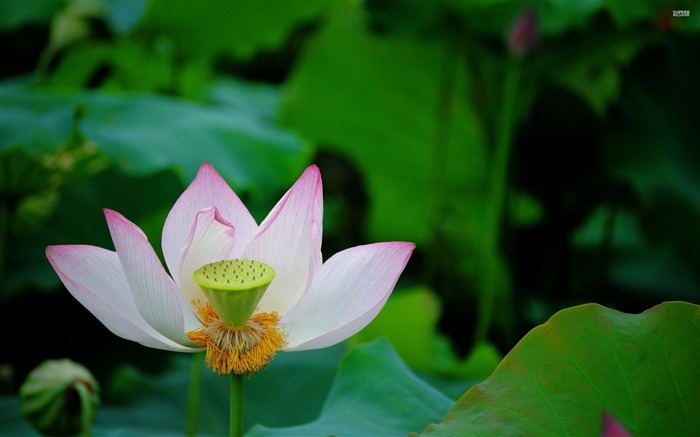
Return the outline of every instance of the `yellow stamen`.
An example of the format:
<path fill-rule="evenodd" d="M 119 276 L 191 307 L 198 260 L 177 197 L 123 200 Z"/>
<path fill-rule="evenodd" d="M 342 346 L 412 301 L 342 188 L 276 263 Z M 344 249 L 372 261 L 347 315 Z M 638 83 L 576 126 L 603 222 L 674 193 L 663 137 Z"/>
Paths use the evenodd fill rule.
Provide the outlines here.
<path fill-rule="evenodd" d="M 194 305 L 203 323 L 201 328 L 187 333 L 188 338 L 196 343 L 206 345 L 205 363 L 214 371 L 221 375 L 233 372 L 240 375 L 245 373 L 249 376 L 265 367 L 280 348 L 285 347 L 285 334 L 280 331 L 279 318 L 276 312 L 254 314 L 243 326 L 234 328 L 228 326 L 222 321 L 208 302 L 204 306 L 198 300 Z"/>

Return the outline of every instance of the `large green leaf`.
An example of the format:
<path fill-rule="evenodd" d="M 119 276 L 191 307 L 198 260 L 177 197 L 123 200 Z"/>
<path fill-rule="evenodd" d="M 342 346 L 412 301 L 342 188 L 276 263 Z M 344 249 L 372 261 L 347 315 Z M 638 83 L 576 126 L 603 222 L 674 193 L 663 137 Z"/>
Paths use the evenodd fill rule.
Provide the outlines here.
<path fill-rule="evenodd" d="M 33 152 L 51 151 L 63 143 L 70 133 L 74 108 L 80 108 L 84 115 L 80 126 L 84 136 L 95 143 L 112 161 L 130 174 L 142 175 L 173 168 L 181 172 L 183 183 L 190 183 L 202 162 L 209 161 L 236 189 L 248 191 L 255 201 L 273 202 L 299 175 L 310 158 L 311 148 L 295 135 L 278 127 L 270 120 L 252 117 L 241 110 L 222 105 L 204 105 L 162 96 L 135 94 L 115 94 L 95 92 L 59 93 L 32 91 L 21 85 L 5 84 L 1 87 L 3 112 L 0 133 L 3 149 L 22 146 Z"/>
<path fill-rule="evenodd" d="M 695 435 L 700 426 L 700 379 L 697 372 L 697 365 L 700 354 L 700 306 L 683 302 L 668 302 L 636 315 L 626 314 L 594 304 L 588 304 L 560 311 L 547 322 L 528 333 L 504 359 L 493 375 L 467 392 L 452 408 L 439 424 L 430 424 L 421 436 L 468 435 L 599 435 L 602 413 L 607 410 L 622 423 L 634 436 Z"/>
<path fill-rule="evenodd" d="M 346 436 L 404 436 L 413 430 L 422 428 L 424 424 L 441 416 L 451 403 L 449 399 L 415 376 L 400 359 L 384 339 L 357 348 L 348 353 L 341 362 L 335 382 L 318 419 L 305 425 L 285 428 L 270 428 L 255 426 L 249 432 L 248 437 L 279 436 L 321 436 L 332 435 L 337 437 Z"/>

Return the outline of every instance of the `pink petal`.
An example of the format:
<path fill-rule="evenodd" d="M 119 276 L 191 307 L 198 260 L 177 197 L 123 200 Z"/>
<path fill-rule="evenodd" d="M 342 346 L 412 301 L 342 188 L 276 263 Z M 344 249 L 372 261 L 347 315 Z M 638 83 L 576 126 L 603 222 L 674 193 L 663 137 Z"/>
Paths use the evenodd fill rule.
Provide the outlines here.
<path fill-rule="evenodd" d="M 256 235 L 243 253 L 243 258 L 261 261 L 271 266 L 276 271 L 276 276 L 260 302 L 258 312 L 275 311 L 281 316 L 294 306 L 302 295 L 314 273 L 321 264 L 321 244 L 323 205 L 321 176 L 317 167 L 313 165 L 306 169 L 297 181 L 281 199 L 262 223 Z"/>
<path fill-rule="evenodd" d="M 193 273 L 204 265 L 219 260 L 228 259 L 234 244 L 234 228 L 219 215 L 216 208 L 212 207 L 198 212 L 193 223 L 182 257 L 179 269 L 180 274 L 179 285 L 182 292 L 188 302 L 198 301 L 205 303 L 207 299 L 199 286 L 194 282 Z"/>
<path fill-rule="evenodd" d="M 159 332 L 172 340 L 185 345 L 192 344 L 184 333 L 201 325 L 197 320 L 191 309 L 173 280 L 168 276 L 144 233 L 140 229 L 117 212 L 105 209 L 105 214 L 115 247 L 136 306 L 147 323 Z"/>
<path fill-rule="evenodd" d="M 150 347 L 167 350 L 185 352 L 194 352 L 200 349 L 187 347 L 176 343 L 162 335 L 150 326 L 140 314 L 131 295 L 127 281 L 116 253 L 99 247 L 74 245 L 50 246 L 46 249 L 47 258 L 70 293 L 113 333 L 118 336 Z"/>
<path fill-rule="evenodd" d="M 240 254 L 257 229 L 257 224 L 247 209 L 233 191 L 209 163 L 204 163 L 193 181 L 178 199 L 169 213 L 164 224 L 162 239 L 162 245 L 164 257 L 169 270 L 174 278 L 180 278 L 179 267 L 183 250 L 189 237 L 189 233 L 198 211 L 215 206 L 219 213 L 234 226 L 236 233 L 236 239 L 233 250 L 234 254 Z"/>
<path fill-rule="evenodd" d="M 388 298 L 405 266 L 415 246 L 413 243 L 397 242 L 388 242 L 354 247 L 338 253 L 324 263 L 308 290 L 299 302 L 281 321 L 288 336 L 286 350 L 301 350 L 316 349 L 331 346 L 349 337 L 364 328 L 379 312 Z"/>
<path fill-rule="evenodd" d="M 602 424 L 601 437 L 631 437 L 631 435 L 622 425 L 619 421 L 614 418 L 611 414 L 604 410 L 603 415 Z"/>

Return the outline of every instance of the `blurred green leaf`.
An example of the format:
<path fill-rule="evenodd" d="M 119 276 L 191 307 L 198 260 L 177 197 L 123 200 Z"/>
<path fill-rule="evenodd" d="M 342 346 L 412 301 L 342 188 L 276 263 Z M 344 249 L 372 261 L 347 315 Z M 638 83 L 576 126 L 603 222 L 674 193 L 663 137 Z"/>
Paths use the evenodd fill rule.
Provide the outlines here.
<path fill-rule="evenodd" d="M 610 17 L 620 29 L 630 28 L 634 25 L 657 25 L 662 20 L 674 20 L 673 27 L 685 31 L 697 30 L 698 24 L 697 14 L 692 14 L 688 20 L 673 19 L 672 10 L 692 10 L 695 4 L 694 0 L 558 0 L 482 0 L 478 1 L 462 0 L 444 0 L 445 4 L 462 18 L 470 29 L 496 36 L 503 36 L 519 14 L 527 8 L 534 8 L 537 12 L 541 33 L 548 39 L 560 36 L 568 32 L 585 31 L 600 17 Z"/>
<path fill-rule="evenodd" d="M 669 247 L 657 246 L 643 234 L 639 217 L 628 210 L 618 210 L 608 207 L 599 207 L 590 216 L 572 235 L 572 245 L 577 252 L 574 281 L 590 281 L 578 285 L 582 287 L 595 286 L 596 274 L 600 274 L 600 268 L 608 269 L 605 280 L 624 290 L 632 290 L 656 296 L 664 300 L 675 299 L 684 299 L 692 301 L 700 294 L 700 284 L 697 278 L 697 257 L 683 257 Z M 686 236 L 693 236 L 692 232 L 687 232 Z M 667 229 L 673 230 L 672 226 Z"/>
<path fill-rule="evenodd" d="M 54 283 L 40 279 L 45 276 L 36 272 L 43 270 L 41 264 L 45 262 L 43 255 L 43 247 L 47 244 L 41 241 L 32 248 L 37 256 L 34 260 L 26 263 L 16 262 L 22 257 L 17 255 L 32 246 L 29 242 L 46 228 L 49 220 L 55 213 L 61 199 L 61 191 L 102 171 L 107 165 L 105 157 L 90 143 L 83 138 L 78 127 L 80 115 L 77 111 L 74 116 L 72 133 L 54 151 L 32 154 L 22 148 L 6 149 L 0 148 L 0 194 L 2 198 L 2 210 L 0 232 L 0 281 L 1 286 L 0 297 L 5 298 L 26 283 Z"/>
<path fill-rule="evenodd" d="M 305 425 L 283 428 L 253 427 L 248 434 L 249 437 L 266 436 L 322 436 L 329 435 L 338 436 L 404 436 L 413 430 L 422 428 L 428 422 L 438 420 L 449 407 L 451 401 L 417 377 L 410 371 L 385 341 L 380 340 L 373 343 L 361 346 L 350 351 L 342 360 L 334 384 L 318 419 Z"/>
<path fill-rule="evenodd" d="M 556 314 L 545 324 L 529 332 L 506 357 L 491 377 L 469 390 L 451 409 L 439 424 L 429 425 L 421 435 L 599 435 L 603 410 L 610 412 L 634 435 L 693 435 L 700 427 L 700 417 L 696 413 L 700 407 L 700 380 L 697 376 L 696 360 L 700 353 L 700 306 L 681 302 L 663 303 L 639 315 L 624 314 L 598 305 L 591 304 L 567 309 Z"/>
<path fill-rule="evenodd" d="M 693 117 L 700 108 L 700 92 L 696 87 L 686 86 L 695 80 L 691 72 L 700 66 L 698 59 L 683 55 L 698 50 L 700 46 L 697 38 L 691 41 L 670 40 L 639 61 L 647 68 L 636 69 L 629 77 L 621 105 L 620 118 L 604 141 L 605 162 L 613 175 L 621 179 L 631 182 L 643 201 L 651 201 L 657 190 L 671 190 L 683 197 L 696 209 L 700 210 L 700 156 L 697 152 L 697 140 L 700 130 Z"/>
<path fill-rule="evenodd" d="M 693 10 L 696 0 L 490 0 L 447 0 L 428 2 L 417 0 L 375 0 L 367 4 L 373 27 L 383 32 L 426 34 L 435 32 L 445 26 L 453 26 L 457 23 L 470 32 L 475 32 L 489 38 L 503 39 L 520 14 L 529 9 L 536 11 L 539 32 L 547 42 L 568 34 L 579 32 L 591 33 L 590 29 L 596 22 L 609 17 L 619 30 L 627 30 L 636 25 L 664 30 L 671 28 L 684 32 L 697 31 L 700 26 L 700 15 L 691 13 L 689 17 L 672 17 L 673 10 Z"/>
<path fill-rule="evenodd" d="M 267 1 L 263 8 L 258 1 L 250 0 L 232 2 L 224 0 L 211 0 L 195 3 L 183 1 L 151 0 L 148 5 L 144 18 L 139 27 L 141 30 L 158 35 L 165 35 L 173 40 L 177 52 L 188 58 L 209 57 L 220 54 L 227 54 L 242 58 L 248 58 L 260 50 L 275 50 L 285 42 L 285 38 L 299 25 L 315 19 L 329 2 L 328 0 L 306 0 L 290 2 L 283 0 Z"/>
<path fill-rule="evenodd" d="M 396 290 L 389 299 L 382 310 L 370 324 L 354 336 L 347 340 L 348 344 L 358 344 L 367 343 L 383 337 L 387 338 L 397 353 L 414 371 L 426 371 L 433 370 L 435 366 L 434 353 L 437 334 L 436 330 L 440 312 L 440 302 L 437 296 L 428 289 L 421 287 L 409 288 L 411 289 Z M 405 328 L 410 325 L 410 330 Z"/>
<path fill-rule="evenodd" d="M 543 0 L 532 1 L 522 0 L 480 1 L 476 2 L 461 0 L 448 0 L 447 4 L 452 4 L 470 28 L 495 36 L 504 36 L 517 17 L 528 8 L 534 8 L 537 14 L 539 27 L 541 34 L 550 37 L 558 35 L 566 31 L 584 28 L 595 13 L 601 9 L 604 0 L 559 0 L 555 1 Z"/>
<path fill-rule="evenodd" d="M 141 19 L 149 0 L 131 0 L 127 1 L 111 0 L 105 0 L 105 18 L 111 29 L 118 34 L 123 34 L 127 33 L 136 27 Z"/>
<path fill-rule="evenodd" d="M 441 85 L 445 75 L 454 75 L 450 96 L 467 94 L 474 85 L 464 65 L 439 42 L 393 36 L 377 37 L 366 32 L 363 26 L 364 15 L 359 8 L 344 8 L 337 11 L 309 46 L 286 85 L 281 117 L 284 123 L 293 126 L 325 147 L 350 158 L 359 166 L 366 181 L 371 200 L 368 234 L 369 239 L 406 239 L 419 243 L 427 242 L 432 236 L 432 223 L 438 213 L 457 218 L 455 223 L 463 232 L 478 234 L 481 218 L 467 212 L 482 199 L 483 180 L 487 169 L 484 136 L 475 111 L 464 98 L 441 102 Z"/>
<path fill-rule="evenodd" d="M 8 31 L 12 31 L 26 24 L 47 24 L 55 14 L 62 9 L 69 0 L 4 0 L 0 2 L 0 30 Z"/>
<path fill-rule="evenodd" d="M 606 65 L 586 65 L 582 63 L 578 63 L 567 70 L 561 71 L 556 74 L 558 80 L 577 95 L 581 99 L 588 103 L 594 113 L 601 117 L 605 115 L 608 105 L 615 102 L 618 98 L 619 92 L 620 75 L 615 67 Z"/>
<path fill-rule="evenodd" d="M 557 36 L 566 32 L 585 28 L 597 13 L 601 12 L 606 4 L 604 0 L 493 0 L 445 0 L 437 2 L 423 2 L 412 0 L 405 1 L 395 0 L 381 0 L 373 3 L 379 3 L 380 6 L 373 5 L 371 9 L 377 15 L 381 23 L 387 23 L 390 27 L 402 29 L 411 28 L 420 30 L 433 29 L 444 23 L 446 17 L 459 20 L 464 23 L 464 28 L 492 37 L 504 37 L 519 15 L 529 8 L 536 10 L 539 32 L 548 38 Z M 388 20 L 397 18 L 405 25 L 398 26 Z"/>
<path fill-rule="evenodd" d="M 618 29 L 609 30 L 605 28 L 551 41 L 545 46 L 527 67 L 532 75 L 551 81 L 566 88 L 589 106 L 592 111 L 602 119 L 605 118 L 609 106 L 618 102 L 620 95 L 623 70 L 639 53 L 642 49 L 659 40 L 659 35 L 645 31 L 630 31 L 622 34 Z M 600 47 L 607 47 L 602 51 Z"/>
<path fill-rule="evenodd" d="M 73 0 L 66 2 L 65 7 L 54 16 L 51 21 L 49 39 L 46 54 L 55 54 L 62 50 L 68 49 L 72 46 L 77 45 L 94 37 L 96 32 L 95 24 L 101 21 L 104 14 L 105 4 L 100 0 Z"/>
<path fill-rule="evenodd" d="M 670 2 L 661 0 L 651 1 L 609 0 L 605 0 L 606 7 L 610 15 L 619 27 L 626 28 L 637 22 L 644 20 L 649 20 L 656 14 L 662 13 L 663 3 L 669 4 Z"/>
<path fill-rule="evenodd" d="M 295 135 L 276 126 L 269 116 L 275 109 L 263 107 L 267 103 L 276 104 L 275 100 L 257 100 L 253 109 L 247 108 L 243 99 L 235 98 L 237 106 L 219 102 L 208 106 L 175 99 L 148 95 L 94 93 L 56 93 L 33 91 L 20 84 L 5 83 L 0 88 L 3 98 L 3 116 L 0 124 L 1 152 L 3 157 L 19 153 L 27 156 L 30 161 L 56 155 L 53 161 L 63 165 L 69 157 L 72 163 L 78 157 L 59 153 L 63 144 L 75 135 L 74 113 L 84 114 L 78 122 L 82 134 L 105 162 L 123 169 L 125 174 L 139 178 L 173 169 L 180 177 L 180 181 L 155 180 L 126 189 L 131 183 L 122 175 L 108 174 L 115 179 L 104 183 L 94 180 L 88 189 L 84 188 L 56 204 L 61 184 L 52 183 L 50 197 L 38 188 L 23 196 L 34 195 L 19 212 L 26 217 L 44 220 L 34 224 L 34 229 L 47 220 L 55 207 L 61 210 L 48 226 L 42 226 L 37 235 L 24 236 L 23 243 L 16 246 L 17 236 L 8 235 L 4 247 L 14 247 L 6 257 L 9 266 L 3 279 L 3 298 L 31 284 L 44 289 L 58 284 L 43 254 L 46 244 L 92 244 L 109 247 L 110 243 L 103 227 L 102 208 L 109 207 L 120 211 L 144 227 L 154 246 L 158 246 L 163 219 L 181 191 L 193 178 L 202 162 L 210 161 L 247 202 L 252 212 L 260 219 L 301 172 L 310 158 L 311 148 Z M 68 170 L 61 178 L 77 178 L 77 169 Z M 26 190 L 28 182 L 25 178 L 14 185 Z M 22 167 L 29 171 L 37 166 L 30 162 Z M 56 178 L 45 176 L 41 182 L 46 184 Z M 239 83 L 235 89 L 240 91 L 246 87 Z M 3 173 L 4 179 L 17 172 Z M 75 211 L 80 211 L 80 219 L 76 221 Z M 98 185 L 103 191 L 93 191 Z M 12 231 L 3 224 L 5 232 Z M 47 214 L 36 215 L 45 209 Z M 225 98 L 227 92 L 218 93 Z"/>
<path fill-rule="evenodd" d="M 347 340 L 348 344 L 354 345 L 371 342 L 379 338 L 386 338 L 402 359 L 415 371 L 441 374 L 439 375 L 480 380 L 485 378 L 493 371 L 502 358 L 493 347 L 485 343 L 476 345 L 469 356 L 460 360 L 452 350 L 449 341 L 438 330 L 438 323 L 441 311 L 441 303 L 438 297 L 429 289 L 422 287 L 415 287 L 394 292 L 382 310 L 370 324 L 354 336 Z"/>
<path fill-rule="evenodd" d="M 256 202 L 274 202 L 301 172 L 310 159 L 311 149 L 295 135 L 261 119 L 253 119 L 242 111 L 229 108 L 225 110 L 172 98 L 150 95 L 102 93 L 98 92 L 66 93 L 33 92 L 20 85 L 4 84 L 0 90 L 3 96 L 3 117 L 0 127 L 3 149 L 22 145 L 33 153 L 53 150 L 70 131 L 72 114 L 75 107 L 82 107 L 85 115 L 81 125 L 83 134 L 97 145 L 112 162 L 131 175 L 144 175 L 172 168 L 180 172 L 183 183 L 189 184 L 203 162 L 208 161 L 238 190 L 247 192 Z"/>
<path fill-rule="evenodd" d="M 231 110 L 234 110 L 242 116 L 249 116 L 258 120 L 272 123 L 276 121 L 278 109 L 281 99 L 281 93 L 279 87 L 263 83 L 254 83 L 223 77 L 218 77 L 212 83 L 208 91 L 208 99 L 215 105 L 220 105 Z"/>
<path fill-rule="evenodd" d="M 618 27 L 623 28 L 627 28 L 633 25 L 641 22 L 654 23 L 660 28 L 667 26 L 684 31 L 697 31 L 700 25 L 700 21 L 698 15 L 691 12 L 690 17 L 673 17 L 673 11 L 687 10 L 692 11 L 697 5 L 695 0 L 647 0 L 643 1 L 627 0 L 605 0 L 606 9 Z"/>
<path fill-rule="evenodd" d="M 471 387 L 481 382 L 493 372 L 502 358 L 502 354 L 491 344 L 485 341 L 475 344 L 471 349 L 466 357 L 462 358 L 457 357 L 450 342 L 447 337 L 438 337 L 435 349 L 435 359 L 441 371 L 418 372 L 419 376 L 432 386 L 442 392 L 452 400 L 457 400 Z"/>
<path fill-rule="evenodd" d="M 544 212 L 542 204 L 530 194 L 523 192 L 513 192 L 509 198 L 508 207 L 509 218 L 514 227 L 526 227 L 540 222 L 544 216 Z"/>
<path fill-rule="evenodd" d="M 115 209 L 139 225 L 149 237 L 156 251 L 160 251 L 160 237 L 165 217 L 184 187 L 173 172 L 166 171 L 151 175 L 131 177 L 111 168 L 90 178 L 63 188 L 54 195 L 59 197 L 51 205 L 41 204 L 42 208 L 52 207 L 42 226 L 22 234 L 13 229 L 7 236 L 6 251 L 6 276 L 3 280 L 0 298 L 5 299 L 26 288 L 35 287 L 43 291 L 55 290 L 60 285 L 58 278 L 45 257 L 45 246 L 52 244 L 89 244 L 112 249 L 112 244 L 103 214 L 103 208 Z"/>
<path fill-rule="evenodd" d="M 126 39 L 121 39 L 111 43 L 97 42 L 86 43 L 67 52 L 44 82 L 43 84 L 55 88 L 65 88 L 84 89 L 92 86 L 91 82 L 99 76 L 101 88 L 130 91 L 157 91 L 166 90 L 173 82 L 173 72 L 171 71 L 170 60 L 152 51 L 139 42 Z"/>
<path fill-rule="evenodd" d="M 665 288 L 688 293 L 689 299 L 696 300 L 700 289 L 698 260 L 700 256 L 700 157 L 698 150 L 699 126 L 694 117 L 700 110 L 700 93 L 696 87 L 688 86 L 695 80 L 692 74 L 700 65 L 698 58 L 684 54 L 697 52 L 699 39 L 669 39 L 637 60 L 637 66 L 627 79 L 620 104 L 620 112 L 603 140 L 604 164 L 613 177 L 631 187 L 634 196 L 636 228 L 645 246 L 638 254 L 637 261 L 631 256 L 621 277 L 643 289 L 649 289 L 643 284 L 658 284 L 661 280 L 669 285 Z M 657 270 L 665 271 L 664 276 L 650 273 Z"/>

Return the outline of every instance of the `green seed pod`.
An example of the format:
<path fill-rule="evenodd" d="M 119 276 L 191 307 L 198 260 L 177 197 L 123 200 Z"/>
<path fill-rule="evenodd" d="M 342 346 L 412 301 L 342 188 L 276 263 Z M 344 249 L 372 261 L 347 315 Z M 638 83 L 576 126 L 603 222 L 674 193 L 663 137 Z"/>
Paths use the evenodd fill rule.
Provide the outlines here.
<path fill-rule="evenodd" d="M 88 435 L 92 423 L 96 415 L 99 404 L 99 385 L 90 372 L 83 366 L 68 359 L 47 360 L 30 372 L 19 391 L 19 398 L 23 415 L 38 431 L 51 436 L 65 436 L 79 434 Z"/>

